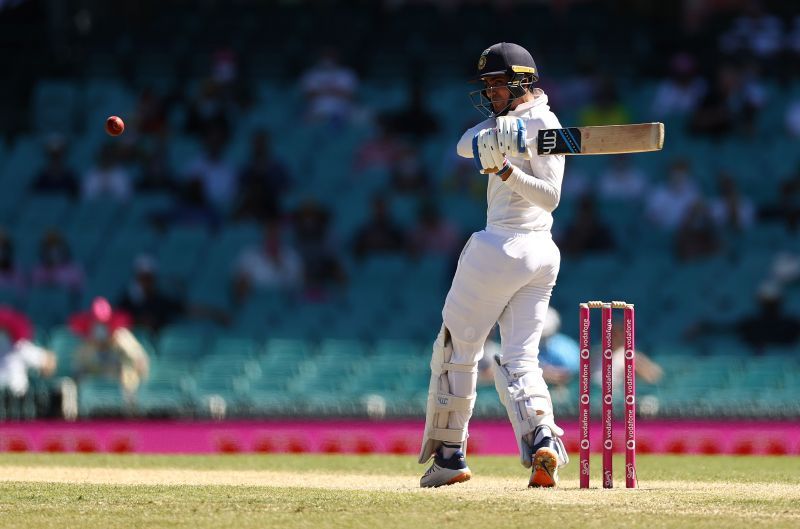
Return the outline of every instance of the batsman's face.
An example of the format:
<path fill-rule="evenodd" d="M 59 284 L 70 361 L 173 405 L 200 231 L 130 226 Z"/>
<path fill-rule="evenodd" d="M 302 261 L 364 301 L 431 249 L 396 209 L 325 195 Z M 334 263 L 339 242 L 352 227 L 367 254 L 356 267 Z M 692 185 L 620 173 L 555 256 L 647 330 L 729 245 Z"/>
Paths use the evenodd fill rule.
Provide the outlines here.
<path fill-rule="evenodd" d="M 508 77 L 503 75 L 484 78 L 486 92 L 491 101 L 493 108 L 496 112 L 502 111 L 508 104 L 512 98 L 511 93 L 507 87 L 509 81 Z"/>

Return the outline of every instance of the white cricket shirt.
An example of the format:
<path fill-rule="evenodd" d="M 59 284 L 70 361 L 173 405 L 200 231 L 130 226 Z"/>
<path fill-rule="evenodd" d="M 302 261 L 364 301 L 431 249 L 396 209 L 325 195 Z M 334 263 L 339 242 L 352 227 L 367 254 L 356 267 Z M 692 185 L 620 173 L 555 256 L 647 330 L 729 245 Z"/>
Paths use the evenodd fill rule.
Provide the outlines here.
<path fill-rule="evenodd" d="M 564 155 L 539 156 L 534 154 L 531 160 L 508 156 L 509 160 L 516 168 L 505 182 L 495 175 L 482 175 L 488 177 L 487 194 L 487 227 L 494 227 L 517 232 L 550 231 L 553 221 L 551 212 L 557 207 L 560 197 L 565 161 Z M 536 137 L 539 129 L 561 128 L 559 121 L 548 105 L 548 97 L 540 91 L 534 101 L 521 104 L 507 115 L 523 119 L 526 123 L 528 139 Z M 458 142 L 457 151 L 460 156 L 473 159 L 472 142 L 474 135 L 482 129 L 496 127 L 496 118 L 489 118 L 466 131 Z"/>

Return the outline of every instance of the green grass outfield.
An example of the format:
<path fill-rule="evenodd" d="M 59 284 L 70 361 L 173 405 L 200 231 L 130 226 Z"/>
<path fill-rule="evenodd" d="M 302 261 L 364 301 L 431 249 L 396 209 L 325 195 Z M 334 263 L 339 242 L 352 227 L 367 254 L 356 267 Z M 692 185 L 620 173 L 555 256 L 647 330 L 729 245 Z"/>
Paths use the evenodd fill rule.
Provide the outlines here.
<path fill-rule="evenodd" d="M 615 483 L 623 488 L 599 490 L 599 459 L 593 460 L 593 490 L 578 489 L 576 460 L 563 470 L 561 488 L 554 490 L 527 490 L 527 473 L 513 457 L 471 457 L 469 461 L 475 476 L 471 482 L 435 490 L 421 490 L 416 486 L 423 468 L 410 456 L 276 455 L 169 456 L 53 454 L 0 454 L 0 527 L 79 527 L 88 529 L 177 527 L 286 528 L 491 528 L 560 529 L 570 527 L 677 528 L 800 527 L 800 457 L 638 456 L 639 490 L 624 490 L 623 459 L 615 459 Z"/>

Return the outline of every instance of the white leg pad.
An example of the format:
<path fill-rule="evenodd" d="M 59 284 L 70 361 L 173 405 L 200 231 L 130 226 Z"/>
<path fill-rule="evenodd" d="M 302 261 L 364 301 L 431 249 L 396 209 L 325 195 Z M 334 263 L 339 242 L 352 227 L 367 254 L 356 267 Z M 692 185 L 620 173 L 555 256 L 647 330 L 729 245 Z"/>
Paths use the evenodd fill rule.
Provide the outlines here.
<path fill-rule="evenodd" d="M 448 417 L 450 412 L 471 412 L 474 407 L 475 395 L 467 397 L 459 397 L 451 394 L 447 373 L 451 371 L 467 373 L 477 373 L 477 364 L 456 364 L 450 363 L 453 352 L 452 343 L 449 332 L 443 324 L 439 334 L 434 344 L 431 365 L 431 374 L 426 413 L 426 421 L 419 459 L 419 464 L 425 464 L 443 442 L 465 444 L 468 436 L 466 424 L 462 429 L 454 429 L 448 428 Z"/>
<path fill-rule="evenodd" d="M 543 379 L 531 372 L 525 373 L 512 373 L 503 365 L 501 356 L 496 354 L 494 372 L 495 386 L 501 401 L 506 408 L 509 419 L 512 424 L 520 452 L 521 464 L 527 468 L 531 468 L 532 462 L 531 448 L 525 438 L 541 425 L 547 425 L 555 437 L 560 438 L 564 433 L 562 429 L 555 424 L 551 400 L 547 386 Z"/>

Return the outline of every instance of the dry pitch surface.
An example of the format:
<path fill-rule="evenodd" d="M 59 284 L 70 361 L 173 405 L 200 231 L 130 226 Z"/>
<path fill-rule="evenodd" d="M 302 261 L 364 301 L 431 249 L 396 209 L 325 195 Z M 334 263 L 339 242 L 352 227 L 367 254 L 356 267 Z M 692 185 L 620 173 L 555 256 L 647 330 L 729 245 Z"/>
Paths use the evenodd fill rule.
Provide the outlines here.
<path fill-rule="evenodd" d="M 527 490 L 525 471 L 513 457 L 470 457 L 475 478 L 467 483 L 435 490 L 420 490 L 417 485 L 421 468 L 412 457 L 380 456 L 313 456 L 265 455 L 188 457 L 184 456 L 28 455 L 0 454 L 0 527 L 82 527 L 87 528 L 150 527 L 288 527 L 397 528 L 448 527 L 468 528 L 595 527 L 657 528 L 714 527 L 800 527 L 800 459 L 789 457 L 639 456 L 640 489 L 579 490 L 575 464 L 566 467 L 560 490 Z M 593 471 L 599 471 L 599 461 L 593 461 Z M 615 483 L 625 483 L 619 475 Z"/>

